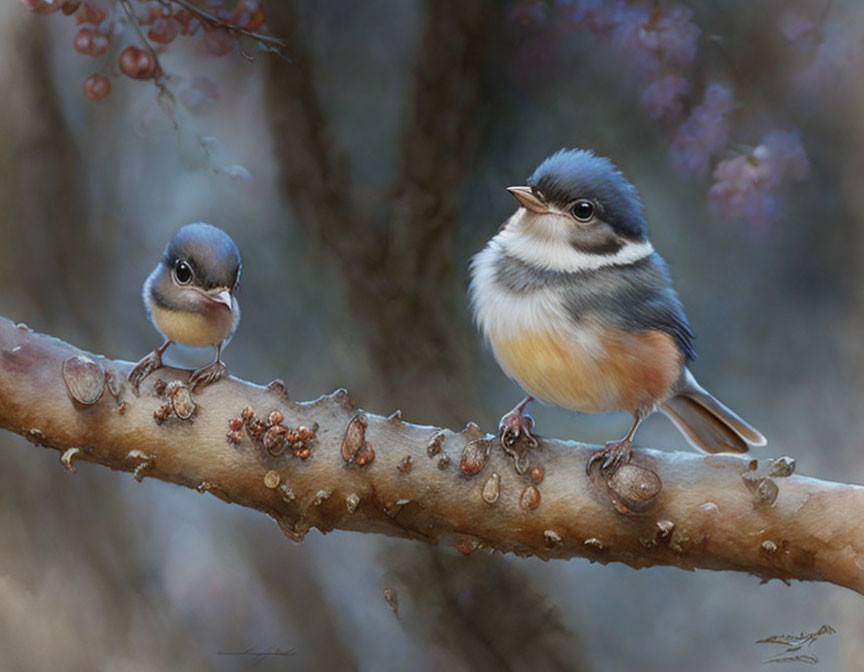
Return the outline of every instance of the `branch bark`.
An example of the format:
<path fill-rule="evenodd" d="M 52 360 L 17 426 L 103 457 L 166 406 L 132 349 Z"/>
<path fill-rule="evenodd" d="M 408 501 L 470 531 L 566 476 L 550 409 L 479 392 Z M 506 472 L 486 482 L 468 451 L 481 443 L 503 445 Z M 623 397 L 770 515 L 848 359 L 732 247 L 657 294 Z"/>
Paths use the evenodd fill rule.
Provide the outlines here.
<path fill-rule="evenodd" d="M 635 461 L 661 478 L 663 487 L 641 514 L 623 515 L 612 504 L 624 490 L 600 487 L 585 475 L 584 465 L 592 446 L 546 439 L 519 466 L 473 424 L 461 432 L 406 423 L 396 414 L 386 419 L 354 408 L 344 390 L 308 403 L 290 401 L 280 381 L 263 388 L 231 377 L 190 398 L 184 385 L 188 372 L 165 368 L 146 380 L 140 397 L 134 397 L 124 381 L 131 364 L 87 354 L 63 342 L 0 318 L 0 426 L 62 453 L 63 464 L 74 472 L 76 459 L 189 487 L 270 514 L 290 538 L 300 542 L 309 529 L 371 532 L 453 545 L 467 554 L 482 548 L 546 558 L 584 557 L 601 563 L 622 562 L 636 568 L 654 565 L 744 571 L 766 578 L 828 581 L 864 593 L 864 488 L 792 475 L 789 460 L 763 461 L 761 468 L 748 459 L 639 449 Z M 314 437 L 298 444 L 303 424 Z"/>

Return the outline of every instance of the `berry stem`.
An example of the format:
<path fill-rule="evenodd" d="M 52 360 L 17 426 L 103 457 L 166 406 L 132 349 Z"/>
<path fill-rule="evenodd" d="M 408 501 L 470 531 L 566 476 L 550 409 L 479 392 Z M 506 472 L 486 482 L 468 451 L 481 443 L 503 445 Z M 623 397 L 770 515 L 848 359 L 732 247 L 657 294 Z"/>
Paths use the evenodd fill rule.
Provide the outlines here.
<path fill-rule="evenodd" d="M 175 99 L 173 94 L 168 88 L 165 82 L 164 72 L 157 54 L 155 50 L 146 37 L 138 21 L 132 6 L 130 0 L 120 0 L 120 3 L 129 21 L 137 33 L 144 47 L 148 50 L 154 61 L 153 81 L 159 91 L 159 101 L 160 105 L 167 113 L 175 130 L 180 131 L 179 124 L 174 114 L 175 104 Z"/>
<path fill-rule="evenodd" d="M 290 62 L 291 60 L 287 54 L 288 44 L 286 40 L 241 27 L 224 21 L 215 15 L 187 0 L 158 0 L 165 7 L 176 5 L 186 10 L 203 21 L 213 26 L 220 27 L 234 34 L 246 36 L 255 40 L 269 51 Z"/>

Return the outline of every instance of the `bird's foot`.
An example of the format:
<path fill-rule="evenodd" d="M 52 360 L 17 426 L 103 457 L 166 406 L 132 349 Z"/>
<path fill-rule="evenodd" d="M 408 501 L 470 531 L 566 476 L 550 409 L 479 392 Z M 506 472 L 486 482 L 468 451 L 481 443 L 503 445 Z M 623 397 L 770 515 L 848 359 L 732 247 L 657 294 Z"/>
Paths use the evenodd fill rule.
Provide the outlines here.
<path fill-rule="evenodd" d="M 607 443 L 604 448 L 598 450 L 593 453 L 587 462 L 586 467 L 586 472 L 590 477 L 593 466 L 600 461 L 600 470 L 610 476 L 623 466 L 629 463 L 632 457 L 633 448 L 633 444 L 631 440 L 625 438 L 621 440 Z"/>
<path fill-rule="evenodd" d="M 534 426 L 533 418 L 524 411 L 524 402 L 501 418 L 499 424 L 498 439 L 504 449 L 509 452 L 523 436 L 530 448 L 536 448 L 539 444 L 531 432 Z"/>
<path fill-rule="evenodd" d="M 145 378 L 153 372 L 163 367 L 162 356 L 161 350 L 157 349 L 148 354 L 138 362 L 129 374 L 128 379 L 135 396 L 139 396 L 139 387 L 144 378 Z"/>
<path fill-rule="evenodd" d="M 214 363 L 200 368 L 194 371 L 191 375 L 189 382 L 190 386 L 195 393 L 200 389 L 218 381 L 225 377 L 228 373 L 226 365 L 222 361 L 217 359 Z"/>

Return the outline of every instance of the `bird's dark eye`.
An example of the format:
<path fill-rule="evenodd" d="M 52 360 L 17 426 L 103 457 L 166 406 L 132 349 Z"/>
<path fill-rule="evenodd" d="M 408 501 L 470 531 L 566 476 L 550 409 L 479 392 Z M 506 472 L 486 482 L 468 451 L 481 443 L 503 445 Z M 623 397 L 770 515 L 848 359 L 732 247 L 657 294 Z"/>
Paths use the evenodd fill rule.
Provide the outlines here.
<path fill-rule="evenodd" d="M 189 263 L 183 260 L 179 260 L 174 267 L 174 276 L 177 282 L 182 285 L 186 285 L 190 283 L 193 277 L 193 272 Z"/>
<path fill-rule="evenodd" d="M 584 199 L 580 199 L 574 203 L 574 204 L 571 208 L 571 213 L 576 220 L 584 222 L 591 220 L 595 212 L 595 206 L 590 200 Z"/>

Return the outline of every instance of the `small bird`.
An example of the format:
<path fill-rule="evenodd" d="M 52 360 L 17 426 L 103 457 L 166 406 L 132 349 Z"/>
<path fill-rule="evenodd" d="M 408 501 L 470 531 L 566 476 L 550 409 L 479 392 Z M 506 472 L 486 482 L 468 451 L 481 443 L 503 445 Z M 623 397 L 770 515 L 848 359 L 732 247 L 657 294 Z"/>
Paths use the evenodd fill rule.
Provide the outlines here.
<path fill-rule="evenodd" d="M 190 385 L 196 390 L 219 380 L 227 374 L 227 368 L 221 360 L 221 352 L 236 331 L 240 318 L 240 310 L 235 294 L 239 285 L 242 265 L 238 248 L 230 237 L 220 229 L 205 223 L 193 223 L 183 227 L 174 235 L 165 248 L 162 257 L 143 285 L 143 301 L 151 322 L 164 336 L 166 342 L 139 361 L 128 376 L 136 396 L 142 379 L 163 366 L 162 355 L 173 342 L 194 347 L 213 346 L 217 349 L 214 363 L 195 370 L 190 377 Z"/>
<path fill-rule="evenodd" d="M 586 468 L 589 473 L 596 462 L 608 475 L 631 460 L 633 438 L 642 420 L 657 409 L 669 417 L 693 447 L 706 452 L 746 452 L 749 445 L 765 445 L 765 437 L 703 389 L 686 366 L 695 356 L 692 333 L 664 261 L 652 247 L 637 190 L 610 161 L 587 150 L 561 150 L 543 161 L 525 185 L 508 189 L 521 205 L 472 262 L 470 292 L 475 318 L 505 373 L 518 382 L 529 395 L 501 420 L 498 434 L 503 446 L 512 446 L 523 436 L 534 447 L 533 422 L 524 409 L 534 398 L 563 408 L 592 413 L 626 410 L 633 414 L 633 424 L 625 436 L 591 455 Z"/>

